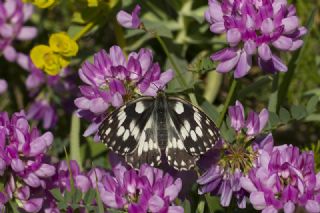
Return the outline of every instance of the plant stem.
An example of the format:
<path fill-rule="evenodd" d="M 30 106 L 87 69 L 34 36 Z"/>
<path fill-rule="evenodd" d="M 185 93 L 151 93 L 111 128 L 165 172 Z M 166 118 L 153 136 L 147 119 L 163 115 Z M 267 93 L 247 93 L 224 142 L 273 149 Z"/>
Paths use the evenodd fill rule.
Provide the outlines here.
<path fill-rule="evenodd" d="M 271 112 L 277 112 L 279 107 L 278 101 L 279 83 L 279 73 L 275 73 L 277 74 L 274 74 L 272 84 L 272 93 L 270 94 L 268 106 L 268 110 Z"/>
<path fill-rule="evenodd" d="M 220 112 L 220 117 L 219 117 L 217 125 L 219 129 L 220 128 L 222 124 L 226 113 L 229 105 L 234 95 L 237 84 L 237 82 L 232 76 L 232 83 L 230 88 L 225 102 L 221 113 Z"/>
<path fill-rule="evenodd" d="M 80 120 L 74 112 L 72 115 L 71 121 L 70 140 L 70 156 L 72 160 L 76 160 L 80 167 L 80 170 L 82 170 L 82 164 L 80 152 L 80 136 L 79 138 L 80 132 Z"/>
<path fill-rule="evenodd" d="M 76 34 L 73 38 L 73 40 L 77 41 L 78 40 L 88 32 L 95 26 L 95 21 L 90 21 L 92 22 L 87 23 L 81 30 L 80 32 Z"/>
<path fill-rule="evenodd" d="M 65 155 L 68 167 L 70 182 L 71 193 L 74 194 L 75 190 L 74 181 L 72 172 L 70 164 L 70 161 L 66 147 L 64 147 Z"/>

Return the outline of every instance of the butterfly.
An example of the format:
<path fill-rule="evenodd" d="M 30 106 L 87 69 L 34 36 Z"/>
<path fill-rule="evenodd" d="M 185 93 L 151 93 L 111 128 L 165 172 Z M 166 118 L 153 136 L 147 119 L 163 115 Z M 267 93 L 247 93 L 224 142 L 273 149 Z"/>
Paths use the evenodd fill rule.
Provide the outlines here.
<path fill-rule="evenodd" d="M 98 131 L 100 138 L 106 145 L 109 148 L 116 153 L 124 157 L 127 163 L 135 168 L 139 168 L 142 164 L 147 163 L 152 166 L 158 166 L 162 161 L 164 156 L 170 166 L 180 171 L 185 170 L 189 170 L 194 167 L 200 156 L 212 148 L 220 138 L 220 134 L 219 130 L 214 123 L 205 113 L 195 106 L 188 102 L 178 97 L 167 97 L 164 92 L 159 92 L 156 97 L 141 97 L 127 103 L 109 114 L 101 124 Z"/>

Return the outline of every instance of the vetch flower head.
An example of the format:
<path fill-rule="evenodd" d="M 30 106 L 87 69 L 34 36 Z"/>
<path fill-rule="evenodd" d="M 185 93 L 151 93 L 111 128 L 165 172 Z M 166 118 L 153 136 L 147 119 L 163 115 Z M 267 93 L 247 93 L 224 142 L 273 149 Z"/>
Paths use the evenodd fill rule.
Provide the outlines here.
<path fill-rule="evenodd" d="M 107 173 L 98 184 L 98 189 L 102 200 L 105 205 L 110 208 L 126 210 L 130 213 L 163 212 L 171 212 L 180 213 L 184 212 L 183 208 L 179 206 L 175 206 L 173 202 L 181 189 L 182 183 L 180 179 L 174 180 L 169 174 L 165 174 L 162 170 L 151 167 L 145 164 L 140 167 L 139 171 L 132 169 L 128 170 L 120 164 L 113 169 L 113 175 Z"/>
<path fill-rule="evenodd" d="M 230 171 L 226 168 L 224 168 L 218 165 L 214 165 L 199 178 L 197 182 L 200 186 L 199 190 L 199 194 L 212 193 L 212 194 L 220 197 L 220 204 L 225 207 L 229 206 L 231 202 L 232 196 L 233 196 L 237 199 L 237 203 L 239 208 L 246 208 L 246 203 L 247 193 L 241 188 L 240 184 L 240 179 L 243 175 L 241 171 L 238 169 L 235 171 Z"/>
<path fill-rule="evenodd" d="M 127 100 L 134 95 L 135 92 L 148 96 L 156 96 L 158 89 L 163 89 L 168 82 L 173 78 L 173 71 L 169 70 L 165 72 L 160 72 L 160 67 L 158 63 L 153 63 L 153 59 L 152 52 L 147 49 L 141 49 L 138 53 L 134 52 L 130 53 L 127 60 L 119 46 L 114 46 L 110 48 L 109 54 L 103 50 L 94 55 L 94 63 L 85 62 L 79 71 L 79 75 L 81 79 L 86 85 L 80 86 L 80 90 L 83 96 L 76 99 L 74 104 L 79 108 L 78 113 L 81 117 L 87 118 L 92 121 L 92 125 L 86 130 L 85 135 L 89 135 L 95 133 L 102 119 L 110 106 L 115 107 L 119 107 Z"/>
<path fill-rule="evenodd" d="M 307 30 L 299 25 L 299 19 L 296 14 L 296 10 L 294 6 L 288 3 L 287 0 L 237 0 L 233 1 L 225 0 L 209 0 L 209 8 L 204 15 L 210 26 L 210 30 L 214 33 L 219 34 L 226 33 L 226 38 L 230 47 L 224 49 L 216 53 L 211 56 L 211 60 L 220 62 L 217 68 L 217 72 L 225 73 L 234 69 L 234 78 L 240 78 L 247 75 L 252 66 L 253 55 L 257 55 L 257 60 L 258 64 L 264 71 L 273 73 L 278 71 L 283 72 L 287 71 L 287 67 L 275 53 L 279 51 L 293 51 L 301 47 L 303 43 L 301 36 L 305 34 Z"/>
<path fill-rule="evenodd" d="M 128 13 L 122 10 L 118 12 L 117 16 L 117 20 L 119 24 L 126 28 L 138 29 L 140 27 L 141 23 L 141 21 L 139 17 L 140 12 L 141 8 L 139 5 L 136 5 L 134 9 L 131 14 Z"/>
<path fill-rule="evenodd" d="M 263 212 L 277 212 L 283 209 L 284 212 L 294 212 L 297 207 L 303 207 L 309 212 L 319 212 L 320 208 L 319 189 L 320 189 L 319 174 L 317 176 L 315 172 L 314 156 L 312 152 L 301 152 L 298 147 L 295 147 L 291 145 L 273 146 L 273 140 L 270 135 L 269 138 L 262 142 L 258 148 L 259 156 L 256 161 L 255 166 L 252 168 L 247 176 L 241 177 L 240 182 L 243 188 L 250 193 L 250 201 L 255 209 L 260 210 Z"/>
<path fill-rule="evenodd" d="M 13 42 L 16 40 L 26 41 L 31 40 L 37 35 L 37 28 L 29 26 L 24 26 L 24 23 L 28 21 L 33 12 L 33 8 L 32 5 L 22 3 L 21 0 L 6 0 L 0 2 L 0 52 L 8 61 L 12 62 L 16 61 L 17 57 L 17 52 L 13 46 Z"/>
<path fill-rule="evenodd" d="M 222 206 L 229 206 L 233 197 L 236 199 L 239 208 L 246 208 L 246 200 L 249 194 L 240 186 L 240 179 L 249 172 L 257 158 L 257 152 L 251 145 L 262 139 L 258 137 L 268 120 L 268 111 L 264 108 L 259 115 L 251 110 L 246 121 L 243 105 L 237 100 L 235 105 L 229 107 L 229 116 L 231 121 L 230 126 L 236 131 L 237 135 L 233 141 L 224 141 L 223 147 L 218 156 L 220 156 L 219 160 L 211 163 L 212 164 L 197 181 L 200 186 L 199 191 L 200 194 L 209 193 L 220 197 L 220 202 Z"/>
<path fill-rule="evenodd" d="M 41 135 L 39 131 L 35 128 L 30 128 L 30 127 L 23 112 L 13 114 L 11 120 L 6 112 L 0 112 L 0 175 L 3 181 L 4 190 L 1 190 L 0 195 L 3 199 L 2 204 L 5 205 L 8 201 L 13 200 L 17 203 L 18 206 L 28 212 L 37 212 L 41 209 L 43 201 L 43 192 L 46 188 L 46 179 L 49 178 L 55 174 L 55 167 L 45 162 L 45 155 L 52 143 L 53 139 L 53 135 L 49 132 Z"/>
<path fill-rule="evenodd" d="M 245 127 L 245 132 L 248 137 L 251 137 L 256 135 L 260 133 L 263 129 L 267 123 L 269 116 L 269 112 L 265 109 L 264 109 L 258 114 L 252 111 L 250 111 L 248 115 L 247 120 L 245 120 L 245 117 L 243 105 L 238 101 L 237 100 L 235 105 L 229 107 L 228 112 L 231 122 L 231 127 L 237 131 L 239 133 L 244 130 Z"/>

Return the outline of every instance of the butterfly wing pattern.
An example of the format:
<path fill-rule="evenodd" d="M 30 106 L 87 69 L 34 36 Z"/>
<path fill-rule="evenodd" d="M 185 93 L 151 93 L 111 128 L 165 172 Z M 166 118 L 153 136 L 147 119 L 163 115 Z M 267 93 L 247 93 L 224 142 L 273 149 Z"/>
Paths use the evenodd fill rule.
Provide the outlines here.
<path fill-rule="evenodd" d="M 161 163 L 161 156 L 165 155 L 169 165 L 178 170 L 188 170 L 194 166 L 199 157 L 214 146 L 220 137 L 219 131 L 211 119 L 202 111 L 188 102 L 182 99 L 174 97 L 167 98 L 164 93 L 160 93 L 155 97 L 141 97 L 124 105 L 110 114 L 102 123 L 99 128 L 100 139 L 114 152 L 125 157 L 127 163 L 136 168 L 145 162 L 155 167 Z"/>

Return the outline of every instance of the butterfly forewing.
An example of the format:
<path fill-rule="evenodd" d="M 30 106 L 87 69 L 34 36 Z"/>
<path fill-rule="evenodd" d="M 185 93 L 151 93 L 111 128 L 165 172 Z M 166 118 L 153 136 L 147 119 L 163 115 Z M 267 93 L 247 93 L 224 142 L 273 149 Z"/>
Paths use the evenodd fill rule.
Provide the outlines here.
<path fill-rule="evenodd" d="M 125 155 L 133 152 L 137 148 L 139 140 L 144 129 L 146 125 L 152 114 L 154 106 L 154 102 L 152 97 L 143 97 L 135 100 L 124 105 L 118 109 L 112 112 L 102 123 L 99 128 L 99 132 L 100 138 L 111 150 L 121 155 Z"/>
<path fill-rule="evenodd" d="M 171 116 L 173 123 L 175 127 L 178 131 L 179 135 L 182 139 L 185 148 L 191 155 L 196 156 L 203 154 L 212 148 L 216 143 L 220 137 L 219 129 L 215 126 L 214 122 L 201 110 L 194 106 L 190 103 L 182 99 L 174 97 L 168 98 L 169 112 Z"/>

